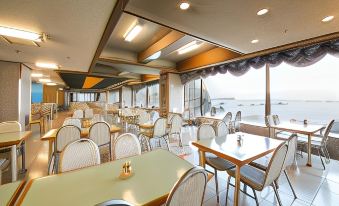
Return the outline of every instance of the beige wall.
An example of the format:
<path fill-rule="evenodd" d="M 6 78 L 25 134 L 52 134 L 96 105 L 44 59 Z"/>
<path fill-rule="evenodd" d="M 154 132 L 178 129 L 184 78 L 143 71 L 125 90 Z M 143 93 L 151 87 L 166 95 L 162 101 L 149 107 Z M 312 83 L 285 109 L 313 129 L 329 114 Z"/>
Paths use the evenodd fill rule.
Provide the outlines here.
<path fill-rule="evenodd" d="M 168 76 L 169 86 L 169 112 L 183 113 L 184 107 L 184 87 L 182 83 L 181 82 L 180 76 L 178 74 L 174 74 L 170 73 Z"/>

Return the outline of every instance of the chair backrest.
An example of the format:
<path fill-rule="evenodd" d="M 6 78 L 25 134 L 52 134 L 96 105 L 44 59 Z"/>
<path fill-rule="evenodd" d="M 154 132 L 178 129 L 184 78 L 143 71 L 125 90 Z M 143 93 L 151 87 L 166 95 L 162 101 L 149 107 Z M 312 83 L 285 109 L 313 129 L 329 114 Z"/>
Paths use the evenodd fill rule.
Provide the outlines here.
<path fill-rule="evenodd" d="M 182 117 L 179 116 L 181 115 L 173 114 L 170 123 L 171 121 L 170 129 L 170 133 L 180 133 L 181 131 L 182 125 L 182 121 L 183 123 Z"/>
<path fill-rule="evenodd" d="M 226 136 L 229 132 L 229 130 L 225 122 L 221 121 L 218 121 L 217 124 L 216 123 L 214 130 L 215 128 L 215 135 L 219 137 L 222 136 Z"/>
<path fill-rule="evenodd" d="M 153 110 L 152 112 L 151 110 L 150 116 L 151 114 L 151 119 L 154 123 L 158 118 L 159 120 L 160 114 L 159 116 L 159 112 Z"/>
<path fill-rule="evenodd" d="M 106 122 L 97 122 L 93 124 L 92 124 L 89 130 L 89 138 L 92 140 L 99 146 L 106 144 L 111 142 L 110 127 Z"/>
<path fill-rule="evenodd" d="M 207 175 L 204 169 L 199 167 L 194 167 L 185 173 L 177 182 L 172 189 L 168 197 L 166 202 L 166 206 L 181 206 L 192 205 L 197 206 L 202 205 L 207 182 Z"/>
<path fill-rule="evenodd" d="M 139 113 L 139 124 L 144 124 L 150 121 L 150 114 L 145 110 L 141 110 L 137 113 Z"/>
<path fill-rule="evenodd" d="M 85 109 L 84 114 L 85 118 L 93 118 L 94 112 L 93 114 L 93 109 L 91 109 L 87 108 L 89 109 Z"/>
<path fill-rule="evenodd" d="M 222 121 L 223 121 L 227 124 L 225 125 L 230 125 L 230 123 L 232 119 L 232 113 L 230 112 L 228 112 L 224 117 Z"/>
<path fill-rule="evenodd" d="M 212 125 L 208 124 L 201 124 L 198 129 L 197 132 L 197 138 L 198 140 L 214 138 L 216 137 L 215 131 Z"/>
<path fill-rule="evenodd" d="M 240 130 L 240 126 L 241 116 L 241 111 L 239 111 L 236 113 L 234 125 L 235 126 L 235 130 L 238 131 Z"/>
<path fill-rule="evenodd" d="M 114 142 L 112 150 L 113 152 L 113 159 L 115 160 L 133 156 L 142 154 L 141 153 L 141 146 L 137 136 L 131 133 L 125 133 L 116 138 L 116 139 Z"/>
<path fill-rule="evenodd" d="M 79 128 L 75 126 L 69 125 L 65 125 L 67 126 L 62 126 L 58 131 L 56 135 L 56 141 L 54 141 L 54 146 L 55 144 L 54 151 L 59 152 L 60 152 L 64 149 L 67 144 L 76 140 L 80 139 L 81 135 L 81 132 Z"/>
<path fill-rule="evenodd" d="M 273 120 L 275 125 L 281 124 L 280 123 L 279 116 L 277 115 L 272 115 Z"/>
<path fill-rule="evenodd" d="M 121 110 L 121 115 L 124 116 L 129 116 L 133 115 L 132 110 L 129 108 L 125 108 Z"/>
<path fill-rule="evenodd" d="M 265 123 L 267 127 L 271 127 L 271 126 L 275 125 L 274 118 L 273 120 L 273 115 L 267 115 L 265 118 Z"/>
<path fill-rule="evenodd" d="M 66 118 L 63 123 L 63 127 L 64 126 L 70 125 L 78 127 L 80 130 L 81 128 L 81 123 L 80 119 L 74 118 Z"/>
<path fill-rule="evenodd" d="M 327 142 L 329 135 L 330 132 L 334 124 L 335 120 L 331 120 L 327 126 L 326 126 L 323 136 L 321 143 L 324 147 L 325 146 Z"/>
<path fill-rule="evenodd" d="M 171 124 L 172 119 L 174 115 L 177 115 L 173 113 L 168 113 L 167 118 L 168 125 L 169 124 Z"/>
<path fill-rule="evenodd" d="M 101 122 L 103 119 L 101 115 L 99 114 L 94 114 L 92 120 L 91 121 L 92 123 Z"/>
<path fill-rule="evenodd" d="M 19 122 L 15 121 L 4 121 L 6 122 L 1 122 L 0 125 L 0 133 L 17 132 L 21 131 L 21 124 Z"/>
<path fill-rule="evenodd" d="M 117 115 L 107 114 L 108 115 L 104 115 L 104 121 L 106 122 L 110 125 L 117 124 L 118 119 Z"/>
<path fill-rule="evenodd" d="M 159 118 L 155 121 L 154 126 L 153 133 L 153 137 L 161 137 L 165 135 L 166 134 L 167 120 L 166 118 Z"/>
<path fill-rule="evenodd" d="M 71 117 L 76 118 L 83 118 L 83 110 L 78 110 L 80 109 L 76 110 L 73 112 L 73 116 Z"/>
<path fill-rule="evenodd" d="M 284 142 L 275 150 L 271 158 L 266 171 L 264 186 L 265 187 L 272 184 L 273 181 L 277 180 L 278 176 L 279 177 L 284 165 L 284 160 L 285 160 L 288 148 L 287 144 Z"/>
<path fill-rule="evenodd" d="M 100 155 L 98 147 L 92 140 L 82 138 L 84 139 L 79 139 L 72 142 L 67 145 L 61 153 L 59 163 L 59 172 L 64 172 L 82 168 L 100 164 Z"/>
<path fill-rule="evenodd" d="M 288 138 L 287 142 L 288 148 L 283 168 L 287 168 L 285 167 L 290 166 L 295 162 L 295 158 L 297 146 L 297 137 L 299 137 L 295 134 L 293 134 Z"/>

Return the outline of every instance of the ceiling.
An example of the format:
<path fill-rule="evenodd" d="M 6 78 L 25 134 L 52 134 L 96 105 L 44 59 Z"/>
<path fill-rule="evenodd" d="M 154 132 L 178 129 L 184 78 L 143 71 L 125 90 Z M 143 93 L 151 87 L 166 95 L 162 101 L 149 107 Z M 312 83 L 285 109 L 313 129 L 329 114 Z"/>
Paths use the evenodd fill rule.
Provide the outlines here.
<path fill-rule="evenodd" d="M 334 0 L 310 0 L 306 1 L 284 0 L 245 0 L 241 1 L 235 0 L 215 0 L 211 1 L 189 0 L 190 6 L 189 10 L 183 11 L 178 8 L 179 1 L 167 0 L 145 0 L 141 1 L 137 0 L 130 0 L 125 10 L 132 13 L 204 39 L 238 51 L 244 53 L 249 53 L 266 49 L 322 35 L 339 31 L 339 20 L 335 18 L 332 22 L 323 23 L 321 20 L 327 15 L 339 16 L 339 12 L 338 1 Z M 263 8 L 268 8 L 270 12 L 262 16 L 257 16 L 257 12 Z M 253 39 L 259 39 L 258 44 L 250 44 Z"/>

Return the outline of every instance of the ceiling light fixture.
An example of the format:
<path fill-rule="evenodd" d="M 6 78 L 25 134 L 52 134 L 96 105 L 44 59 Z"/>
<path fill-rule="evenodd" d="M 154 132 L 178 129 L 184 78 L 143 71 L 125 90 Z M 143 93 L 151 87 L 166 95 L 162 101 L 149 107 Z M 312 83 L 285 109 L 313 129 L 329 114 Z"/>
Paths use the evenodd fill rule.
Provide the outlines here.
<path fill-rule="evenodd" d="M 154 60 L 157 59 L 161 56 L 161 51 L 159 51 L 153 54 L 146 59 L 150 60 Z"/>
<path fill-rule="evenodd" d="M 12 28 L 4 27 L 0 26 L 0 35 L 4 36 L 17 38 L 29 40 L 37 42 L 39 42 L 43 41 L 44 37 L 43 36 L 45 35 L 32 32 L 25 31 Z"/>
<path fill-rule="evenodd" d="M 33 73 L 32 72 L 31 77 L 43 77 L 43 74 L 39 73 Z"/>
<path fill-rule="evenodd" d="M 268 13 L 269 10 L 266 8 L 259 10 L 257 13 L 258 16 L 264 15 L 264 14 Z"/>
<path fill-rule="evenodd" d="M 191 5 L 187 2 L 181 2 L 179 6 L 181 10 L 187 10 L 190 6 Z"/>
<path fill-rule="evenodd" d="M 46 84 L 46 85 L 51 86 L 56 86 L 58 84 L 51 82 L 47 83 Z"/>
<path fill-rule="evenodd" d="M 38 67 L 43 68 L 54 69 L 58 69 L 59 67 L 57 64 L 53 63 L 47 63 L 41 62 L 37 62 L 35 65 Z"/>
<path fill-rule="evenodd" d="M 189 52 L 198 48 L 198 46 L 199 48 L 201 43 L 196 42 L 198 41 L 193 41 L 185 45 L 177 50 L 178 52 L 178 54 L 183 54 Z"/>
<path fill-rule="evenodd" d="M 334 19 L 334 16 L 327 16 L 321 20 L 323 21 L 321 22 L 328 22 Z"/>
<path fill-rule="evenodd" d="M 142 28 L 142 26 L 137 23 L 136 24 L 129 28 L 125 34 L 124 33 L 124 37 L 125 41 L 130 42 L 141 32 Z"/>
<path fill-rule="evenodd" d="M 45 79 L 41 78 L 40 80 L 39 78 L 39 82 L 44 83 L 50 83 L 52 81 L 49 79 Z"/>
<path fill-rule="evenodd" d="M 255 39 L 250 42 L 253 44 L 255 44 L 259 42 L 259 40 L 257 39 Z"/>

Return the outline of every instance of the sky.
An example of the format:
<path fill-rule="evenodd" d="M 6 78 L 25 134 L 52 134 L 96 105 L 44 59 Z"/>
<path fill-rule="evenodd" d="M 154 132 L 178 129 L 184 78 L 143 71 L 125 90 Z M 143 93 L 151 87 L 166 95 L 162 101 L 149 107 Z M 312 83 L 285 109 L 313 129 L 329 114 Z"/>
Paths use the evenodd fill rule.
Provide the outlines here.
<path fill-rule="evenodd" d="M 334 101 L 339 101 L 339 58 L 327 54 L 322 60 L 308 67 L 294 67 L 284 63 L 276 67 L 270 69 L 271 87 L 271 99 L 292 100 L 316 100 L 325 101 L 329 100 Z M 239 77 L 234 76 L 230 73 L 222 74 L 218 74 L 214 76 L 207 77 L 204 81 L 210 94 L 211 98 L 229 98 L 233 97 L 237 99 L 245 100 L 254 99 L 265 99 L 265 68 L 257 69 L 252 68 L 245 74 Z"/>

